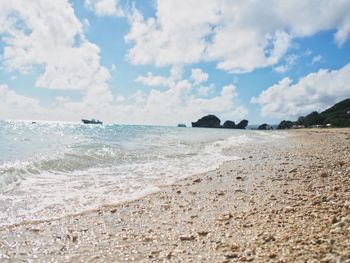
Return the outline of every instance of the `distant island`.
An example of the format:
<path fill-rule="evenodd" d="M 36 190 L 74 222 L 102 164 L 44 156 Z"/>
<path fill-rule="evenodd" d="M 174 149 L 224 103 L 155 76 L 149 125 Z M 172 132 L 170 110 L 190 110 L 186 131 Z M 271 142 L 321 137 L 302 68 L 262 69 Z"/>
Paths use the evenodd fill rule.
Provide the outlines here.
<path fill-rule="evenodd" d="M 236 129 L 245 129 L 248 124 L 248 120 L 243 120 L 237 124 L 233 121 L 228 120 L 223 123 L 225 124 L 221 125 L 221 121 L 217 116 L 213 115 L 208 115 L 201 118 L 195 122 L 192 122 L 192 127 L 212 128 L 217 128 Z"/>
<path fill-rule="evenodd" d="M 320 113 L 315 111 L 305 116 L 299 117 L 297 121 L 284 120 L 278 125 L 277 129 L 305 128 L 320 127 L 350 127 L 350 98 L 337 103 L 333 106 Z"/>
<path fill-rule="evenodd" d="M 299 117 L 297 121 L 283 120 L 277 127 L 277 129 L 287 129 L 308 128 L 331 127 L 350 127 L 350 97 L 334 105 L 328 109 L 320 113 L 315 111 L 305 116 Z M 248 124 L 248 120 L 243 120 L 237 124 L 233 121 L 229 120 L 225 121 L 221 126 L 221 120 L 216 116 L 211 114 L 203 117 L 192 123 L 192 127 L 213 128 L 240 129 L 246 129 Z M 277 126 L 264 123 L 254 128 L 260 130 L 273 130 Z"/>

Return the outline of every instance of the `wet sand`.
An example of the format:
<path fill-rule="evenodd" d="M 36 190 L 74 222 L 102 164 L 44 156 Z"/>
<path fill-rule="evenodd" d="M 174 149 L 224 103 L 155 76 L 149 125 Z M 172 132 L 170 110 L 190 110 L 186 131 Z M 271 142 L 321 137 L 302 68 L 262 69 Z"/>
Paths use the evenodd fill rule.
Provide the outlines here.
<path fill-rule="evenodd" d="M 0 261 L 5 262 L 25 261 L 36 262 L 117 262 L 130 261 L 153 262 L 161 261 L 192 262 L 350 262 L 350 129 L 312 129 L 288 131 L 288 140 L 282 145 L 270 145 L 262 144 L 231 149 L 232 153 L 242 156 L 242 160 L 225 163 L 217 170 L 183 180 L 171 186 L 163 186 L 162 191 L 137 200 L 115 206 L 107 206 L 97 210 L 46 222 L 32 222 L 0 229 Z"/>

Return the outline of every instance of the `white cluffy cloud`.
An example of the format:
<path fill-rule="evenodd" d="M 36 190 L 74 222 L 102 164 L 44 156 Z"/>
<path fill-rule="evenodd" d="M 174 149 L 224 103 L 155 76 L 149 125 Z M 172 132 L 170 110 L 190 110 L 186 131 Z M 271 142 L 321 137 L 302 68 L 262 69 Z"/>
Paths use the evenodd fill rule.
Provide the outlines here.
<path fill-rule="evenodd" d="M 69 98 L 60 96 L 56 97 L 55 101 L 50 106 L 42 106 L 39 100 L 18 94 L 12 89 L 5 84 L 0 84 L 0 119 L 9 119 L 32 120 L 46 120 L 69 121 L 77 121 L 86 116 L 102 116 L 105 114 L 104 110 L 88 102 L 79 102 L 73 103 L 69 101 Z M 87 103 L 91 107 L 86 107 Z"/>
<path fill-rule="evenodd" d="M 292 55 L 289 55 L 284 58 L 285 62 L 284 64 L 280 65 L 275 67 L 274 70 L 279 73 L 284 73 L 292 69 L 296 62 L 299 58 L 300 57 L 294 54 L 290 54 Z"/>
<path fill-rule="evenodd" d="M 83 30 L 83 25 L 75 15 L 71 4 L 66 0 L 49 1 L 43 0 L 32 1 L 14 0 L 10 1 L 0 0 L 1 9 L 0 12 L 0 34 L 3 34 L 2 40 L 5 45 L 2 58 L 2 66 L 8 70 L 17 70 L 23 74 L 35 68 L 42 68 L 42 72 L 34 84 L 38 87 L 60 90 L 80 90 L 84 95 L 84 100 L 86 104 L 104 101 L 111 101 L 112 97 L 108 86 L 108 82 L 111 78 L 108 69 L 102 66 L 100 63 L 99 47 L 86 39 Z"/>
<path fill-rule="evenodd" d="M 0 119 L 8 119 L 6 118 L 21 119 L 26 118 L 31 119 L 35 119 L 35 116 L 38 117 L 42 114 L 42 109 L 39 105 L 38 101 L 34 99 L 19 95 L 13 91 L 9 89 L 7 85 L 0 84 Z"/>
<path fill-rule="evenodd" d="M 163 91 L 152 89 L 147 97 L 144 93 L 138 94 L 138 108 L 133 109 L 141 117 L 147 120 L 147 115 L 152 117 L 153 123 L 158 123 L 169 124 L 169 121 L 183 122 L 188 123 L 206 114 L 212 113 L 216 114 L 222 118 L 229 119 L 239 120 L 246 116 L 248 110 L 237 103 L 238 94 L 234 85 L 228 85 L 223 87 L 218 95 L 207 98 L 209 92 L 213 90 L 213 86 L 205 87 L 199 85 L 208 79 L 209 75 L 198 68 L 192 69 L 190 79 L 182 79 L 182 68 L 175 67 L 170 70 L 170 76 L 162 76 L 154 75 L 150 72 L 145 76 L 140 76 L 135 80 L 149 86 L 163 86 L 167 89 Z M 175 120 L 169 120 L 170 115 Z M 143 99 L 140 104 L 140 97 Z"/>
<path fill-rule="evenodd" d="M 348 39 L 350 31 L 350 13 L 344 10 L 350 10 L 350 1 L 334 0 L 312 0 L 308 1 L 300 0 L 291 1 L 269 0 L 265 1 L 227 0 L 214 1 L 210 0 L 177 0 L 156 0 L 156 17 L 145 18 L 137 9 L 128 17 L 131 28 L 125 38 L 127 42 L 133 44 L 126 57 L 134 64 L 144 64 L 153 63 L 158 66 L 190 64 L 205 60 L 216 61 L 218 68 L 231 72 L 249 72 L 259 68 L 277 64 L 286 53 L 293 39 L 297 37 L 310 36 L 320 31 L 335 29 L 334 38 L 337 44 L 341 45 Z"/>
<path fill-rule="evenodd" d="M 172 67 L 170 71 L 170 76 L 168 77 L 158 75 L 154 75 L 152 72 L 148 72 L 146 76 L 139 76 L 134 80 L 147 86 L 170 86 L 174 85 L 176 81 L 180 79 L 182 76 L 182 68 L 180 67 Z"/>
<path fill-rule="evenodd" d="M 118 0 L 85 0 L 84 3 L 86 8 L 90 9 L 91 10 L 98 16 L 123 16 L 124 14 L 118 3 Z"/>
<path fill-rule="evenodd" d="M 261 114 L 265 117 L 271 117 L 282 118 L 302 116 L 316 110 L 320 111 L 325 109 L 345 98 L 350 97 L 350 90 L 349 86 L 350 80 L 350 63 L 338 70 L 328 70 L 322 69 L 315 73 L 312 73 L 300 79 L 297 83 L 293 83 L 291 79 L 287 78 L 282 79 L 281 81 L 265 90 L 257 97 L 252 97 L 251 102 L 261 105 Z"/>
<path fill-rule="evenodd" d="M 163 90 L 151 89 L 145 92 L 140 90 L 131 96 L 125 98 L 119 94 L 112 96 L 109 84 L 111 78 L 110 71 L 101 64 L 99 47 L 87 39 L 84 33 L 84 25 L 75 15 L 71 3 L 67 0 L 57 0 L 53 1 L 41 0 L 34 1 L 16 0 L 9 1 L 0 0 L 0 34 L 2 43 L 4 47 L 1 56 L 1 68 L 16 74 L 31 72 L 40 72 L 35 82 L 35 87 L 57 90 L 79 91 L 82 95 L 81 99 L 76 101 L 70 100 L 69 96 L 57 96 L 51 104 L 43 106 L 38 98 L 30 98 L 15 92 L 13 88 L 6 85 L 0 85 L 0 118 L 25 119 L 66 120 L 76 121 L 84 117 L 94 117 L 102 119 L 106 122 L 149 124 L 166 124 L 173 125 L 179 122 L 189 122 L 209 113 L 217 114 L 223 118 L 240 119 L 247 113 L 246 109 L 238 105 L 236 87 L 232 85 L 225 86 L 215 95 L 209 94 L 213 87 L 205 88 L 200 85 L 208 80 L 208 74 L 199 69 L 193 69 L 191 77 L 187 79 L 183 79 L 183 70 L 181 66 L 173 66 L 168 76 L 156 76 L 150 73 L 146 76 L 138 76 L 138 81 L 150 86 L 158 85 L 163 86 Z M 101 15 L 107 15 L 99 5 L 100 1 L 90 1 L 86 4 Z M 85 20 L 85 31 L 89 23 Z M 111 67 L 112 72 L 116 66 Z"/>
<path fill-rule="evenodd" d="M 241 106 L 238 105 L 237 100 L 238 95 L 235 86 L 231 85 L 225 86 L 221 89 L 220 94 L 211 98 L 204 98 L 191 94 L 193 87 L 188 80 L 180 80 L 174 85 L 163 91 L 152 89 L 148 95 L 142 94 L 138 94 L 138 105 L 128 105 L 129 109 L 129 114 L 123 116 L 129 116 L 128 119 L 130 122 L 130 119 L 139 123 L 145 123 L 145 120 L 151 121 L 150 124 L 166 124 L 173 125 L 177 123 L 189 123 L 209 113 L 216 114 L 223 119 L 231 119 L 238 120 L 246 116 L 247 110 Z M 139 99 L 141 96 L 143 100 Z"/>
<path fill-rule="evenodd" d="M 198 85 L 202 83 L 207 81 L 209 76 L 208 74 L 202 71 L 202 70 L 198 68 L 194 68 L 195 69 L 192 69 L 191 78 L 194 82 L 194 85 Z"/>
<path fill-rule="evenodd" d="M 138 82 L 139 82 L 147 86 L 162 86 L 167 85 L 168 81 L 168 79 L 167 78 L 163 76 L 153 75 L 153 73 L 148 71 L 147 76 L 138 76 L 135 81 Z"/>
<path fill-rule="evenodd" d="M 317 55 L 313 57 L 312 62 L 311 64 L 314 65 L 314 64 L 322 62 L 322 58 L 323 59 L 321 55 Z"/>
<path fill-rule="evenodd" d="M 174 125 L 177 123 L 189 123 L 209 113 L 216 114 L 223 120 L 232 119 L 230 120 L 238 121 L 245 117 L 247 113 L 247 109 L 241 106 L 238 102 L 238 94 L 235 85 L 227 85 L 221 88 L 218 94 L 214 95 L 210 92 L 214 90 L 213 85 L 206 87 L 196 84 L 192 78 L 186 80 L 182 76 L 182 69 L 175 67 L 170 70 L 169 76 L 157 76 L 150 73 L 145 77 L 144 84 L 153 85 L 154 83 L 148 81 L 148 76 L 162 78 L 163 90 L 153 89 L 146 92 L 139 90 L 130 96 L 126 97 L 120 95 L 116 96 L 114 101 L 101 103 L 97 105 L 92 102 L 71 102 L 67 97 L 57 97 L 54 103 L 47 107 L 41 106 L 38 100 L 33 99 L 17 94 L 5 85 L 0 86 L 0 118 L 25 119 L 43 119 L 42 113 L 45 112 L 45 120 L 67 120 L 76 121 L 83 117 L 93 116 L 108 122 L 130 124 L 143 124 Z M 138 81 L 143 80 L 140 75 Z M 99 94 L 94 95 L 98 98 Z"/>

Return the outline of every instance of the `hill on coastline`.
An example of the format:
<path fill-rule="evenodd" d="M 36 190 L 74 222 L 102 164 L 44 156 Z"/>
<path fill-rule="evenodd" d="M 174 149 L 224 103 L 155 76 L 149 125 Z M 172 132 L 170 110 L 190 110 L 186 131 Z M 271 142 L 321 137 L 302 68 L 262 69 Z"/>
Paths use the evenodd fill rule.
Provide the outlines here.
<path fill-rule="evenodd" d="M 350 97 L 340 102 L 320 113 L 315 111 L 305 116 L 299 117 L 297 121 L 293 122 L 293 121 L 284 120 L 278 125 L 277 129 L 288 129 L 294 127 L 292 126 L 311 127 L 317 125 L 324 126 L 324 127 L 328 126 L 337 127 L 350 127 Z"/>

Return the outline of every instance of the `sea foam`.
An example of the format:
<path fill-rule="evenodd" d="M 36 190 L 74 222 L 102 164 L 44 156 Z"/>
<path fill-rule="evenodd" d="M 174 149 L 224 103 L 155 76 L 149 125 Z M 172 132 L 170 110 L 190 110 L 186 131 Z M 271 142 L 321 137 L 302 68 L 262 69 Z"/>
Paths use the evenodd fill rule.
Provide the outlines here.
<path fill-rule="evenodd" d="M 116 125 L 86 125 L 65 123 L 0 122 L 1 130 L 0 142 L 4 149 L 0 154 L 0 225 L 7 225 L 29 220 L 39 220 L 55 218 L 96 208 L 108 204 L 115 204 L 158 191 L 160 185 L 169 184 L 186 177 L 218 168 L 223 162 L 239 159 L 239 155 L 228 154 L 226 150 L 232 147 L 274 139 L 275 133 L 219 129 L 212 129 Z"/>

